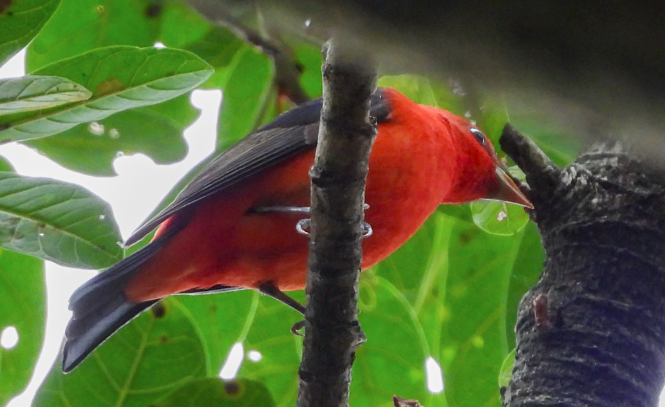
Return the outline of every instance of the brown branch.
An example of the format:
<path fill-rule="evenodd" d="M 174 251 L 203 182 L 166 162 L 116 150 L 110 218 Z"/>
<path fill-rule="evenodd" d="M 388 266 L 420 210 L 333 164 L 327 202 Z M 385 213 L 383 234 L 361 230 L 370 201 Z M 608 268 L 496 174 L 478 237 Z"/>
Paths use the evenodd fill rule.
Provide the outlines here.
<path fill-rule="evenodd" d="M 363 231 L 365 182 L 368 170 L 369 153 L 377 131 L 369 116 L 369 99 L 376 86 L 376 75 L 371 63 L 333 40 L 324 51 L 323 77 L 324 87 L 319 138 L 314 165 L 311 170 L 312 210 L 309 263 L 306 289 L 307 301 L 303 358 L 299 372 L 299 389 L 297 406 L 338 407 L 347 406 L 352 365 L 356 349 L 366 340 L 357 318 L 358 281 L 362 257 L 361 242 Z"/>
<path fill-rule="evenodd" d="M 499 141 L 504 152 L 513 159 L 526 175 L 528 186 L 520 185 L 527 197 L 537 206 L 542 199 L 547 200 L 550 194 L 554 193 L 559 183 L 561 171 L 533 141 L 521 134 L 509 124 L 506 124 L 503 130 L 502 135 Z M 538 191 L 538 194 L 534 194 L 532 190 Z"/>

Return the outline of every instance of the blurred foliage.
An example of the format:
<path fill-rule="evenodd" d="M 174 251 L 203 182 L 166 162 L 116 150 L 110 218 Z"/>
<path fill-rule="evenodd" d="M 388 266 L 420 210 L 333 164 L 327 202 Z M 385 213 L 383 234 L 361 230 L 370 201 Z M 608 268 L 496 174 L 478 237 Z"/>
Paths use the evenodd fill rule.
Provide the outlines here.
<path fill-rule="evenodd" d="M 181 160 L 187 151 L 181 133 L 199 115 L 189 102 L 188 92 L 196 86 L 224 91 L 219 116 L 218 144 L 220 152 L 291 105 L 274 85 L 277 73 L 272 59 L 225 28 L 207 22 L 185 4 L 177 1 L 72 0 L 62 1 L 27 1 L 0 2 L 0 63 L 35 37 L 27 52 L 28 72 L 37 75 L 0 83 L 0 139 L 26 140 L 30 146 L 66 167 L 88 174 L 114 175 L 112 163 L 117 154 L 145 153 L 161 164 Z M 355 407 L 392 405 L 391 394 L 418 400 L 425 406 L 499 406 L 499 385 L 507 378 L 517 305 L 524 292 L 537 280 L 544 258 L 537 230 L 519 207 L 496 204 L 441 206 L 405 246 L 361 277 L 360 319 L 369 341 L 357 351 L 350 402 Z M 162 302 L 166 314 L 147 312 L 123 328 L 70 375 L 63 375 L 57 361 L 38 393 L 35 406 L 82 406 L 293 405 L 297 395 L 297 375 L 303 339 L 290 333 L 290 328 L 301 316 L 273 300 L 248 290 L 220 295 L 174 297 Z M 122 257 L 116 225 L 106 204 L 88 192 L 64 183 L 19 177 L 3 164 L 0 182 L 0 246 L 79 267 L 103 267 Z M 20 338 L 16 348 L 0 350 L 0 406 L 25 389 L 43 339 L 45 308 L 42 261 L 4 250 L 0 252 L 0 332 L 9 325 L 17 328 Z M 379 85 L 395 87 L 416 102 L 445 108 L 476 123 L 496 145 L 503 125 L 508 121 L 533 138 L 559 165 L 566 165 L 576 154 L 580 146 L 540 116 L 513 113 L 499 95 L 481 95 L 461 82 L 437 83 L 421 76 L 382 76 Z M 300 85 L 312 98 L 321 95 L 320 46 L 295 38 L 279 38 L 300 69 Z M 243 362 L 234 383 L 216 378 L 234 343 L 243 343 Z M 425 364 L 430 357 L 443 369 L 444 391 L 428 392 Z M 163 208 L 209 159 L 190 172 L 162 202 Z M 160 41 L 167 49 L 150 48 Z M 275 34 L 260 26 L 262 35 Z M 293 293 L 302 302 L 304 292 Z"/>
<path fill-rule="evenodd" d="M 59 5 L 61 0 L 23 0 L 21 1 L 4 1 L 0 3 L 0 65 L 4 64 L 8 59 L 20 50 L 31 41 L 49 19 Z"/>

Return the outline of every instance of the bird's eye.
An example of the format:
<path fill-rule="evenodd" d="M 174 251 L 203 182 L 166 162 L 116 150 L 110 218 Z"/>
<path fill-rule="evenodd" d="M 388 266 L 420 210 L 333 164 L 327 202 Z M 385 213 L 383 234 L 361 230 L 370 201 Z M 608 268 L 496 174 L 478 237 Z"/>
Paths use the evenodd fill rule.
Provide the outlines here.
<path fill-rule="evenodd" d="M 479 130 L 475 128 L 469 128 L 469 130 L 480 144 L 483 146 L 487 145 L 486 144 L 486 138 L 484 134 Z"/>

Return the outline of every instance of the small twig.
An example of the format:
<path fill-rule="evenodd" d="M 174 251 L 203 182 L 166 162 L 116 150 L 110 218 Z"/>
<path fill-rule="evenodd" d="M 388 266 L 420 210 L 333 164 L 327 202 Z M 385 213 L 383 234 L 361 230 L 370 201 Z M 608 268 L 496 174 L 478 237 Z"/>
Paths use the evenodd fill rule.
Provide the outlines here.
<path fill-rule="evenodd" d="M 510 124 L 506 124 L 499 142 L 504 152 L 511 157 L 525 174 L 531 190 L 541 196 L 545 196 L 548 192 L 553 191 L 560 182 L 561 176 L 561 171 L 534 142 L 520 133 L 514 128 Z M 533 193 L 529 193 L 528 197 L 533 199 Z"/>
<path fill-rule="evenodd" d="M 405 399 L 400 397 L 396 395 L 393 395 L 393 402 L 395 407 L 423 407 L 419 402 L 418 400 L 409 399 Z"/>
<path fill-rule="evenodd" d="M 362 257 L 361 240 L 363 235 L 365 182 L 368 170 L 369 155 L 376 133 L 375 125 L 369 122 L 369 100 L 376 86 L 376 74 L 366 55 L 362 57 L 332 39 L 325 52 L 323 68 L 323 105 L 315 163 L 310 171 L 312 196 L 311 202 L 312 214 L 310 233 L 310 253 L 306 288 L 307 300 L 303 357 L 299 372 L 298 407 L 339 407 L 348 406 L 351 369 L 356 349 L 366 340 L 357 319 L 358 285 Z"/>

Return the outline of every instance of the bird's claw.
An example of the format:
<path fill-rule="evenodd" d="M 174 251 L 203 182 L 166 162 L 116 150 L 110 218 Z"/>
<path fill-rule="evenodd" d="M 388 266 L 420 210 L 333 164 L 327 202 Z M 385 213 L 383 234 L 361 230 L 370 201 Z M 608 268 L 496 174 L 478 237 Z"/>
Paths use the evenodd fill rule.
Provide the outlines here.
<path fill-rule="evenodd" d="M 296 227 L 296 231 L 300 234 L 306 236 L 310 234 L 309 230 L 311 226 L 311 218 L 301 219 L 301 220 L 297 222 Z M 364 239 L 369 237 L 373 235 L 373 229 L 369 223 L 363 221 L 363 233 L 361 238 Z M 366 210 L 370 208 L 369 204 L 365 203 L 363 205 L 363 209 Z M 309 210 L 309 206 L 305 209 Z"/>

